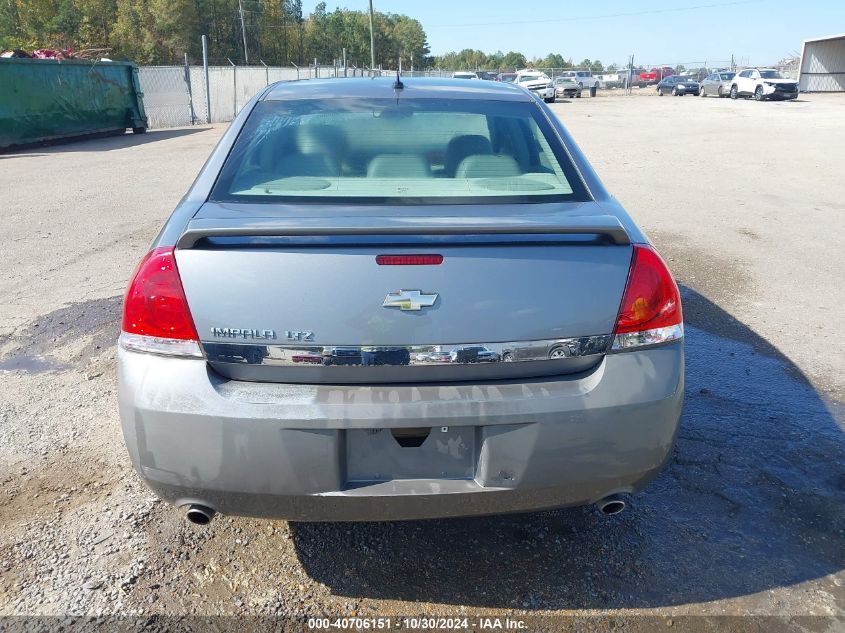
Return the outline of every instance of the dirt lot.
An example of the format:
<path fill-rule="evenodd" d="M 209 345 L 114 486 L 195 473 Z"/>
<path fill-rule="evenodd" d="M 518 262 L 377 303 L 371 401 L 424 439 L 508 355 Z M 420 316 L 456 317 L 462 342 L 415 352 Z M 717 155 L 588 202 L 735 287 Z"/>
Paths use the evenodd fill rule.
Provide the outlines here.
<path fill-rule="evenodd" d="M 659 478 L 621 515 L 605 519 L 591 508 L 482 519 L 359 525 L 294 524 L 222 517 L 206 529 L 187 524 L 181 512 L 156 500 L 138 480 L 127 461 L 117 420 L 114 351 L 122 292 L 132 269 L 222 132 L 222 128 L 172 130 L 76 143 L 0 156 L 0 200 L 4 269 L 0 289 L 0 614 L 244 615 L 515 614 L 617 615 L 620 625 L 636 626 L 641 614 L 659 615 L 667 623 L 685 615 L 845 616 L 845 326 L 840 315 L 845 304 L 845 96 L 811 96 L 789 104 L 643 95 L 559 102 L 551 107 L 567 124 L 607 184 L 662 250 L 683 287 L 688 328 L 686 407 L 674 458 Z M 836 623 L 809 620 L 786 624 L 813 630 L 839 630 Z"/>

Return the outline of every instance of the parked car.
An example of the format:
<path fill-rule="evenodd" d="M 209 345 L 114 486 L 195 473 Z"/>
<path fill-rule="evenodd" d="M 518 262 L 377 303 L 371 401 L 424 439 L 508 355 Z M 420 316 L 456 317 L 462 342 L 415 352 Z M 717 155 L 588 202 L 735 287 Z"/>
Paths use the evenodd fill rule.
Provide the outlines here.
<path fill-rule="evenodd" d="M 594 503 L 607 515 L 624 508 L 624 496 L 642 489 L 672 454 L 684 393 L 683 324 L 680 293 L 667 267 L 635 222 L 603 185 L 559 119 L 524 89 L 496 82 L 463 83 L 444 78 L 383 77 L 280 82 L 264 88 L 243 106 L 137 267 L 126 292 L 117 358 L 118 400 L 125 443 L 137 474 L 165 501 L 188 508 L 188 519 L 206 525 L 216 513 L 306 521 L 393 520 L 516 512 Z M 503 340 L 513 354 L 536 347 L 543 353 L 505 362 L 471 362 L 471 358 L 410 365 L 410 348 L 493 348 Z M 333 359 L 329 366 L 289 363 L 282 355 L 308 350 Z M 259 350 L 232 360 L 228 346 Z M 563 343 L 568 352 L 551 358 L 546 349 Z M 335 359 L 359 357 L 362 363 L 334 363 Z"/>
<path fill-rule="evenodd" d="M 562 72 L 560 76 L 571 78 L 583 89 L 588 89 L 591 97 L 595 97 L 599 84 L 599 82 L 597 78 L 593 76 L 592 72 L 587 70 L 575 70 Z"/>
<path fill-rule="evenodd" d="M 794 80 L 785 78 L 777 69 L 761 68 L 747 68 L 738 72 L 731 82 L 730 95 L 733 100 L 739 97 L 752 97 L 759 101 L 768 99 L 777 100 L 792 100 L 798 98 L 798 83 Z"/>
<path fill-rule="evenodd" d="M 319 364 L 322 362 L 322 355 L 316 352 L 306 350 L 292 355 L 291 358 L 292 362 L 296 363 Z"/>
<path fill-rule="evenodd" d="M 499 354 L 482 345 L 471 345 L 469 346 L 464 346 L 453 349 L 450 353 L 452 362 L 499 362 L 501 358 Z"/>
<path fill-rule="evenodd" d="M 456 71 L 452 73 L 452 79 L 468 79 L 472 80 L 475 79 L 479 79 L 476 73 L 471 71 Z"/>
<path fill-rule="evenodd" d="M 657 92 L 660 97 L 668 93 L 677 96 L 683 96 L 687 94 L 692 94 L 697 95 L 699 92 L 699 83 L 677 75 L 673 75 L 661 80 L 657 85 Z"/>
<path fill-rule="evenodd" d="M 554 84 L 555 94 L 556 98 L 573 98 L 571 97 L 581 98 L 582 87 L 571 77 L 559 77 L 555 79 Z"/>
<path fill-rule="evenodd" d="M 429 359 L 433 362 L 437 362 L 446 363 L 451 362 L 451 356 L 449 352 L 433 352 L 429 355 Z"/>
<path fill-rule="evenodd" d="M 699 95 L 705 97 L 711 95 L 721 97 L 727 97 L 730 93 L 731 83 L 736 73 L 729 71 L 717 71 L 707 76 L 700 84 Z"/>
<path fill-rule="evenodd" d="M 538 71 L 528 70 L 518 71 L 515 81 L 515 84 L 535 94 L 547 103 L 551 103 L 555 101 L 555 91 L 551 79 L 544 73 Z"/>
<path fill-rule="evenodd" d="M 505 72 L 507 73 L 499 73 L 496 78 L 496 81 L 502 82 L 511 83 L 515 82 L 517 74 L 515 73 Z"/>

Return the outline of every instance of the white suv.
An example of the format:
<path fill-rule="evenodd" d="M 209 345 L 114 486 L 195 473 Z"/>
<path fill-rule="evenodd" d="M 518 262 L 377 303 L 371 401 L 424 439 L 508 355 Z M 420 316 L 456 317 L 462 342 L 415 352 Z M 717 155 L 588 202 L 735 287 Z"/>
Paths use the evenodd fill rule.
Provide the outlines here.
<path fill-rule="evenodd" d="M 740 96 L 747 97 L 753 97 L 759 101 L 766 99 L 796 99 L 798 95 L 798 85 L 796 81 L 783 77 L 776 69 L 758 68 L 746 68 L 737 73 L 733 79 L 730 90 L 730 98 L 735 99 Z"/>
<path fill-rule="evenodd" d="M 559 76 L 573 78 L 579 85 L 583 89 L 589 89 L 591 97 L 595 97 L 599 84 L 598 78 L 594 77 L 591 71 L 577 70 L 572 71 L 565 71 Z"/>

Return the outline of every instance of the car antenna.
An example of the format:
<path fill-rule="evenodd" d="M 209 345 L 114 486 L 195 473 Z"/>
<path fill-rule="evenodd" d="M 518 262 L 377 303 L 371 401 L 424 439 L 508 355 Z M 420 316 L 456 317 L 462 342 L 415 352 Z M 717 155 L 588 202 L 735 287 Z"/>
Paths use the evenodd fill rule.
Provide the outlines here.
<path fill-rule="evenodd" d="M 399 90 L 404 89 L 404 85 L 402 81 L 400 76 L 401 68 L 401 57 L 399 61 L 399 67 L 397 68 L 396 79 L 392 89 Z"/>

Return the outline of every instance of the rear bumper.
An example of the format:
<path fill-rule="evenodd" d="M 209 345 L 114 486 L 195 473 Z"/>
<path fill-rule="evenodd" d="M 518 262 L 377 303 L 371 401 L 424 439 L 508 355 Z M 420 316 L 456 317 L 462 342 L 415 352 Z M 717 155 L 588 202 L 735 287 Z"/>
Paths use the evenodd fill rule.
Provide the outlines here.
<path fill-rule="evenodd" d="M 165 358 L 119 350 L 119 401 L 123 431 L 133 466 L 158 495 L 177 506 L 196 502 L 228 514 L 310 521 L 361 521 L 412 519 L 516 512 L 590 503 L 612 493 L 637 491 L 656 474 L 670 453 L 680 417 L 683 394 L 683 342 L 663 347 L 611 355 L 589 372 L 559 378 L 477 384 L 353 386 L 246 383 L 224 379 L 210 370 L 204 361 Z M 352 481 L 349 473 L 367 468 L 370 457 L 379 462 L 379 452 L 359 451 L 364 433 L 355 429 L 431 427 L 433 433 L 421 448 L 397 448 L 415 460 L 412 451 L 441 451 L 436 459 L 447 459 L 454 447 L 437 441 L 436 429 L 460 427 L 464 437 L 471 436 L 471 478 L 376 478 Z"/>

